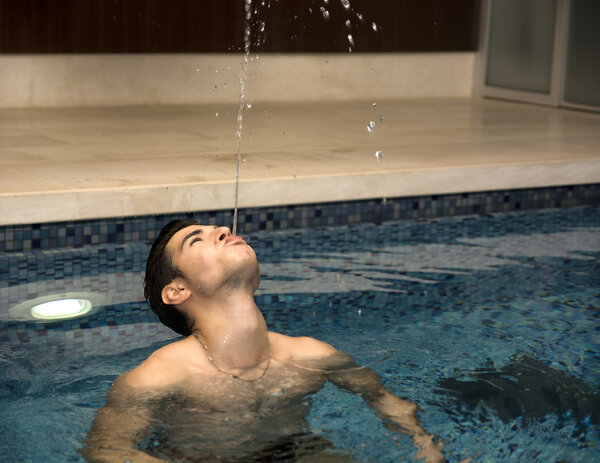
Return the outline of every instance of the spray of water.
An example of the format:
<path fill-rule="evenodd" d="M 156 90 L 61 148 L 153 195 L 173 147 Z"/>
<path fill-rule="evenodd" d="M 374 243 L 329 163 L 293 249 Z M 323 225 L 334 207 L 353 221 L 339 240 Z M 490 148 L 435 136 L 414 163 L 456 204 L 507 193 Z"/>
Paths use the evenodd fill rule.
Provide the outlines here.
<path fill-rule="evenodd" d="M 242 66 L 242 70 L 240 78 L 240 104 L 238 109 L 237 120 L 238 125 L 237 134 L 237 159 L 236 166 L 235 189 L 234 212 L 232 231 L 232 235 L 236 235 L 237 230 L 238 212 L 239 178 L 241 155 L 242 127 L 244 103 L 246 88 L 246 74 L 248 66 L 248 61 L 250 50 L 250 35 L 252 7 L 252 0 L 245 0 L 245 20 L 244 43 L 244 56 Z"/>

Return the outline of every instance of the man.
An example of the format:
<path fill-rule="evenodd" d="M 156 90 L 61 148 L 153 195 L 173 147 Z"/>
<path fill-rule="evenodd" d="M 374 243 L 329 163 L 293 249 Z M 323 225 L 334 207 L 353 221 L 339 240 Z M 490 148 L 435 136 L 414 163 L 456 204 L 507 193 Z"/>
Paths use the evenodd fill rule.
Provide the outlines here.
<path fill-rule="evenodd" d="M 145 295 L 152 309 L 163 323 L 185 337 L 159 349 L 141 364 L 115 381 L 105 406 L 99 411 L 81 452 L 88 461 L 149 462 L 172 461 L 324 461 L 328 458 L 339 462 L 344 456 L 326 449 L 332 445 L 310 432 L 306 419 L 310 409 L 309 395 L 315 393 L 329 380 L 339 387 L 361 395 L 390 428 L 409 434 L 418 449 L 418 457 L 430 462 L 444 461 L 441 444 L 421 428 L 415 416 L 416 406 L 386 392 L 373 370 L 358 367 L 349 355 L 341 353 L 328 344 L 308 337 L 291 337 L 269 331 L 253 297 L 260 280 L 256 255 L 240 236 L 233 236 L 228 228 L 200 225 L 193 221 L 174 221 L 165 226 L 152 246 L 146 268 Z"/>

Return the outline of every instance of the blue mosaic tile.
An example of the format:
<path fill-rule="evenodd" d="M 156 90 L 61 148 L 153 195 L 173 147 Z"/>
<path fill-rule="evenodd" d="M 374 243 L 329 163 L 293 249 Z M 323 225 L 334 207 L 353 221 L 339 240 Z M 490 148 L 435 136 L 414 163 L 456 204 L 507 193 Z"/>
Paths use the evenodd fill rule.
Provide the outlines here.
<path fill-rule="evenodd" d="M 395 220 L 428 218 L 513 211 L 600 204 L 600 184 L 517 190 L 396 198 L 348 202 L 243 209 L 239 211 L 238 224 L 240 233 L 246 234 L 259 231 L 309 227 L 313 228 L 361 223 L 378 223 Z M 25 225 L 13 225 L 0 227 L 0 252 L 7 253 L 21 251 L 77 247 L 92 245 L 113 244 L 153 240 L 164 225 L 175 218 L 194 218 L 205 224 L 214 225 L 232 224 L 233 220 L 233 210 L 224 211 L 194 212 L 150 216 Z"/>

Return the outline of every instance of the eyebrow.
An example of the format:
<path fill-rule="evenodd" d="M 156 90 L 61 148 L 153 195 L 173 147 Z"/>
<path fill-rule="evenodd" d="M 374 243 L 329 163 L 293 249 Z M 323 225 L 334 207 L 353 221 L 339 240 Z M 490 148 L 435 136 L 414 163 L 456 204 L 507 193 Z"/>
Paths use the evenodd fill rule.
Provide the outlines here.
<path fill-rule="evenodd" d="M 182 241 L 180 250 L 181 249 L 182 251 L 186 241 L 194 236 L 204 233 L 202 229 L 196 229 L 186 235 Z"/>

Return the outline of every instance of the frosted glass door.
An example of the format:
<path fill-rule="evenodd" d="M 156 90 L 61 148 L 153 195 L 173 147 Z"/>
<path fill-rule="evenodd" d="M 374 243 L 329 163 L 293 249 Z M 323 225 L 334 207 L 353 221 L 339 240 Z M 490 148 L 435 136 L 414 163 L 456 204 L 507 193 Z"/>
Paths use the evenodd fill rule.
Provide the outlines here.
<path fill-rule="evenodd" d="M 555 25 L 556 19 L 556 0 L 492 0 L 491 5 L 487 60 L 486 85 L 508 89 L 546 94 L 550 94 L 553 62 Z"/>
<path fill-rule="evenodd" d="M 589 106 L 600 108 L 600 0 L 572 0 L 571 4 L 570 13 L 566 63 L 563 96 L 564 102 L 574 105 Z"/>

